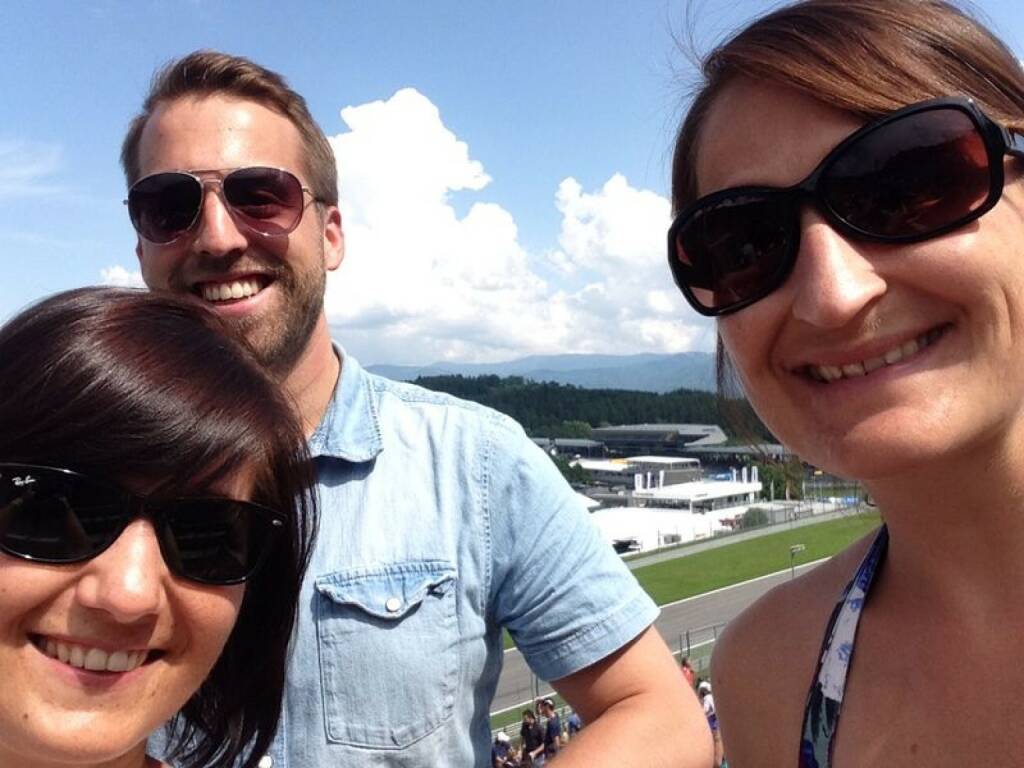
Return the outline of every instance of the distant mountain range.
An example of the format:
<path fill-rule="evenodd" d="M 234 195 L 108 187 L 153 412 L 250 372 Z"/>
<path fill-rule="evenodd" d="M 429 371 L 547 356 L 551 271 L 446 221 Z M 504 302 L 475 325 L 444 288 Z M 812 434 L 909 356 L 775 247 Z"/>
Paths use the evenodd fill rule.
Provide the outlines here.
<path fill-rule="evenodd" d="M 593 354 L 538 355 L 500 363 L 480 364 L 441 362 L 423 366 L 373 365 L 368 367 L 370 371 L 388 378 L 410 381 L 422 376 L 451 375 L 476 376 L 486 375 L 519 376 L 529 380 L 556 382 L 591 389 L 617 389 L 663 393 L 681 388 L 714 391 L 714 356 L 701 351 L 676 354 L 601 355 Z"/>

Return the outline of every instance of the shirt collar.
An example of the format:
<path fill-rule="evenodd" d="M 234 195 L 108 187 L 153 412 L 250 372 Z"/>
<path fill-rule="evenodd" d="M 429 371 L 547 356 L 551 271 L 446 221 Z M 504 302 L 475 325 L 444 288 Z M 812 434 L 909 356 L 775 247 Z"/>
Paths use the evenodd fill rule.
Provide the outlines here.
<path fill-rule="evenodd" d="M 341 362 L 341 368 L 332 398 L 319 425 L 309 440 L 309 447 L 312 457 L 325 456 L 342 459 L 356 463 L 372 461 L 383 450 L 380 423 L 369 375 L 359 364 L 355 358 L 345 353 L 339 345 L 335 345 L 335 351 Z"/>

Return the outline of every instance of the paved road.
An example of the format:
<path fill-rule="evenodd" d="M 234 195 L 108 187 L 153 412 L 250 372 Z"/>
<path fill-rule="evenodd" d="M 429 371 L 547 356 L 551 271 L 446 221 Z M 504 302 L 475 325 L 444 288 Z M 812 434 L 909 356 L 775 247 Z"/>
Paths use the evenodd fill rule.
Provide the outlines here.
<path fill-rule="evenodd" d="M 685 640 L 686 631 L 691 631 L 691 645 L 712 640 L 715 633 L 711 628 L 725 623 L 773 586 L 791 578 L 790 571 L 781 572 L 664 606 L 656 625 L 668 644 L 676 651 Z M 518 650 L 512 649 L 505 653 L 503 670 L 492 707 L 494 712 L 531 702 L 536 695 L 534 678 Z M 801 573 L 818 565 L 813 563 L 796 568 L 797 573 Z M 540 693 L 550 692 L 550 687 L 540 681 Z"/>

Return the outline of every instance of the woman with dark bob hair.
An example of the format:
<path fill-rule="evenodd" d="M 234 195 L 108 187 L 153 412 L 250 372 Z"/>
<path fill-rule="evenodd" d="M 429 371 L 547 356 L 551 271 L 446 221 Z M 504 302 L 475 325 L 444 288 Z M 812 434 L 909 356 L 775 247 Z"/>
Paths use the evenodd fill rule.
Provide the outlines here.
<path fill-rule="evenodd" d="M 188 298 L 115 288 L 89 288 L 65 292 L 35 304 L 0 328 L 0 679 L 0 765 L 160 766 L 146 751 L 148 736 L 169 720 L 170 753 L 178 765 L 189 766 L 256 765 L 271 741 L 280 710 L 287 651 L 302 577 L 315 524 L 310 471 L 302 432 L 290 405 L 251 354 L 209 310 Z"/>
<path fill-rule="evenodd" d="M 696 311 L 717 318 L 720 347 L 756 411 L 779 439 L 808 463 L 862 481 L 880 507 L 883 527 L 809 573 L 770 592 L 730 624 L 716 648 L 712 674 L 725 751 L 731 766 L 968 766 L 1019 763 L 1024 752 L 1024 730 L 1013 725 L 1024 683 L 1024 667 L 1017 664 L 1024 630 L 1024 76 L 1018 57 L 966 11 L 942 0 L 807 0 L 776 9 L 733 35 L 703 61 L 704 81 L 678 134 L 674 159 L 669 261 L 677 283 Z"/>

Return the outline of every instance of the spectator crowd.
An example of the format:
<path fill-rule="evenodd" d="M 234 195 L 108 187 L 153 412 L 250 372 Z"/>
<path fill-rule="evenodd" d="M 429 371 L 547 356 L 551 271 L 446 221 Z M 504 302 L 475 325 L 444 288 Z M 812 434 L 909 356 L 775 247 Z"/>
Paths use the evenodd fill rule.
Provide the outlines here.
<path fill-rule="evenodd" d="M 579 733 L 583 726 L 580 716 L 570 710 L 564 721 L 565 709 L 560 713 L 551 698 L 537 700 L 535 707 L 523 710 L 518 739 L 514 740 L 504 731 L 497 732 L 492 747 L 492 768 L 538 768 L 555 756 L 565 744 Z"/>

